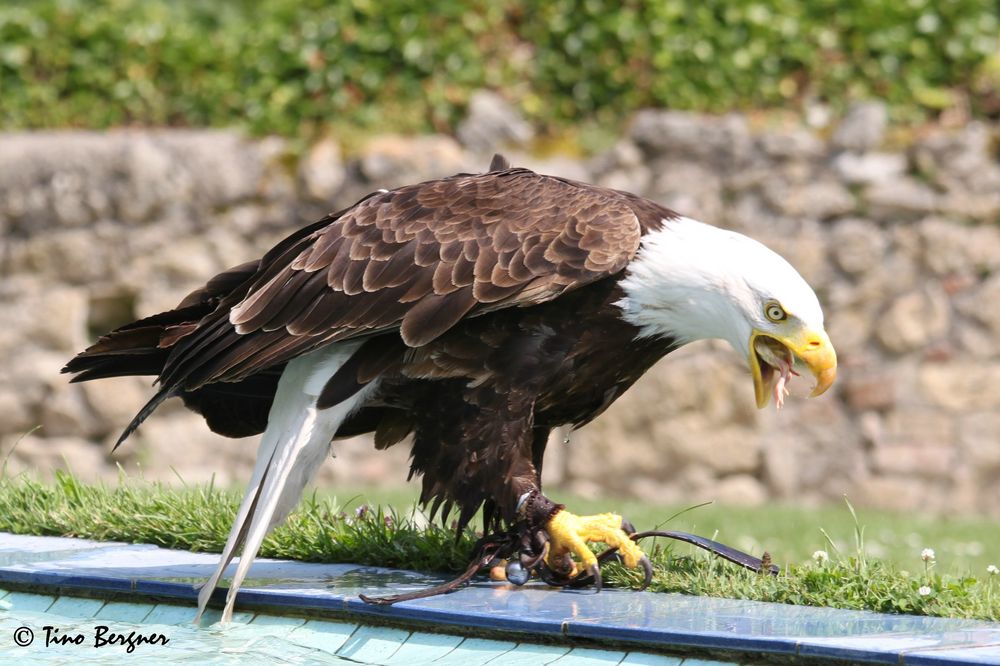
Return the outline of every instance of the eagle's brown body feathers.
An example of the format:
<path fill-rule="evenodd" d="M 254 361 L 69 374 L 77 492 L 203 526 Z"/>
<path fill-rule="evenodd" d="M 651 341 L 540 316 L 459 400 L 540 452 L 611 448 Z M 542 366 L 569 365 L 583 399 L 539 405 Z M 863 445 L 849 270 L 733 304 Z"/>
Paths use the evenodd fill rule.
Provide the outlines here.
<path fill-rule="evenodd" d="M 464 175 L 375 193 L 355 205 L 294 233 L 261 258 L 220 274 L 173 309 L 114 331 L 67 364 L 76 381 L 132 374 L 158 375 L 161 390 L 125 433 L 125 437 L 163 398 L 175 395 L 204 416 L 211 430 L 230 437 L 262 433 L 284 365 L 293 358 L 337 341 L 364 339 L 363 347 L 326 383 L 318 407 L 336 404 L 378 377 L 379 391 L 339 427 L 338 437 L 373 432 L 379 449 L 413 435 L 413 472 L 423 475 L 423 500 L 458 504 L 463 525 L 485 504 L 487 521 L 512 518 L 516 497 L 537 484 L 545 443 L 553 426 L 585 423 L 598 414 L 673 346 L 669 338 L 636 339 L 637 329 L 620 318 L 618 278 L 637 251 L 642 234 L 675 214 L 630 194 L 507 168 L 481 175 Z"/>

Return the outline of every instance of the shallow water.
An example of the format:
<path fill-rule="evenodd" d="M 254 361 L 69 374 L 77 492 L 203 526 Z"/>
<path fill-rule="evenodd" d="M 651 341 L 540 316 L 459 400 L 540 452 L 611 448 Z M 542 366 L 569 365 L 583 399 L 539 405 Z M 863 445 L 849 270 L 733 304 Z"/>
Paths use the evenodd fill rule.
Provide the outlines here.
<path fill-rule="evenodd" d="M 15 659 L 29 659 L 31 664 L 107 664 L 121 659 L 136 663 L 170 662 L 212 664 L 276 663 L 294 664 L 317 663 L 358 663 L 300 643 L 293 638 L 269 634 L 269 626 L 234 622 L 226 627 L 220 624 L 198 627 L 190 622 L 195 609 L 188 607 L 175 607 L 177 611 L 163 614 L 163 619 L 171 622 L 137 623 L 106 619 L 69 617 L 56 612 L 0 611 L 0 662 L 13 664 Z M 101 603 L 80 599 L 79 603 Z M 129 640 L 135 644 L 129 654 Z"/>

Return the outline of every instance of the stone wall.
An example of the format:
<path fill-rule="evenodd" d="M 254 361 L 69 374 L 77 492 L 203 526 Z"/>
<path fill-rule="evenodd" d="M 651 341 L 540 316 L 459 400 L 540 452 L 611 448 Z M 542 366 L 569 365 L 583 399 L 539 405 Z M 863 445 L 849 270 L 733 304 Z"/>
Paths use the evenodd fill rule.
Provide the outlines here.
<path fill-rule="evenodd" d="M 741 115 L 712 117 L 660 111 L 643 111 L 613 149 L 589 161 L 530 157 L 515 144 L 530 141 L 530 129 L 486 97 L 458 133 L 465 143 L 443 136 L 378 138 L 352 159 L 343 159 L 335 140 L 320 142 L 298 158 L 281 139 L 249 140 L 229 131 L 115 131 L 0 135 L 0 457 L 9 454 L 8 471 L 70 467 L 84 478 L 114 477 L 117 465 L 152 478 L 231 483 L 246 479 L 255 453 L 256 441 L 220 439 L 177 403 L 164 406 L 119 453 L 110 454 L 111 441 L 150 393 L 149 380 L 126 378 L 71 386 L 57 371 L 72 354 L 111 326 L 167 308 L 219 269 L 256 257 L 291 229 L 372 191 L 460 171 L 482 171 L 489 162 L 485 147 L 505 140 L 514 164 L 642 193 L 693 217 L 753 235 L 786 256 L 818 290 L 842 364 L 838 385 L 820 400 L 790 399 L 781 413 L 754 409 L 751 381 L 740 359 L 720 343 L 693 344 L 660 364 L 598 420 L 577 433 L 556 433 L 547 458 L 546 478 L 582 492 L 634 493 L 660 500 L 760 503 L 770 500 L 818 501 L 848 494 L 856 503 L 937 512 L 970 511 L 1000 514 L 1000 169 L 996 150 L 997 128 L 979 124 L 898 135 L 886 127 L 885 110 L 877 104 L 858 105 L 835 128 L 759 123 Z M 406 478 L 405 447 L 377 454 L 364 439 L 335 445 L 339 458 L 323 470 L 327 483 L 392 483 Z M 809 388 L 807 379 L 798 381 L 798 398 Z"/>

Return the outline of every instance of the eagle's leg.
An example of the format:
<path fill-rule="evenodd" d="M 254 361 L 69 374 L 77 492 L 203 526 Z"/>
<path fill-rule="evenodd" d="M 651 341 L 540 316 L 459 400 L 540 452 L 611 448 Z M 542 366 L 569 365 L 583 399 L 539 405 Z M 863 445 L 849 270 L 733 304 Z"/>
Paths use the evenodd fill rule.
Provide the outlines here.
<path fill-rule="evenodd" d="M 563 505 L 554 503 L 536 488 L 524 494 L 519 501 L 518 516 L 527 536 L 521 552 L 521 565 L 529 570 L 543 563 L 551 574 L 545 577 L 558 584 L 571 584 L 590 576 L 599 590 L 602 582 L 598 558 L 586 542 L 601 542 L 617 550 L 624 565 L 629 568 L 643 568 L 645 580 L 643 587 L 648 585 L 652 577 L 652 567 L 648 558 L 631 538 L 635 528 L 619 515 L 608 513 L 586 516 L 580 516 L 567 511 Z M 580 561 L 579 567 L 574 560 L 574 556 Z"/>

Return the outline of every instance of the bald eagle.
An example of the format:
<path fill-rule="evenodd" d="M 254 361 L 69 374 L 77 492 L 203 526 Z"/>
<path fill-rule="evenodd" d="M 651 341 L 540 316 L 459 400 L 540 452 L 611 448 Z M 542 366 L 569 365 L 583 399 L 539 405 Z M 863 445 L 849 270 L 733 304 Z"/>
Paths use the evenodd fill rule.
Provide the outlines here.
<path fill-rule="evenodd" d="M 412 473 L 422 477 L 421 501 L 446 514 L 457 508 L 460 529 L 481 510 L 486 527 L 512 526 L 545 536 L 544 562 L 555 570 L 599 574 L 588 540 L 617 546 L 627 567 L 648 567 L 648 561 L 616 515 L 578 516 L 542 495 L 539 475 L 550 430 L 563 424 L 578 427 L 594 419 L 660 358 L 692 340 L 725 339 L 749 363 L 758 407 L 781 401 L 797 360 L 817 378 L 813 396 L 823 393 L 835 380 L 836 360 L 816 294 L 788 262 L 751 238 L 689 219 L 639 196 L 512 167 L 498 155 L 486 174 L 463 174 L 375 193 L 288 236 L 261 258 L 218 274 L 172 310 L 131 323 L 108 334 L 66 364 L 75 381 L 130 375 L 156 375 L 158 391 L 122 434 L 119 444 L 166 398 L 177 396 L 218 434 L 234 437 L 263 433 L 252 475 L 218 567 L 199 593 L 199 618 L 230 560 L 241 553 L 222 619 L 229 620 L 238 590 L 266 534 L 292 511 L 336 439 L 371 432 L 378 450 L 412 436 Z"/>

